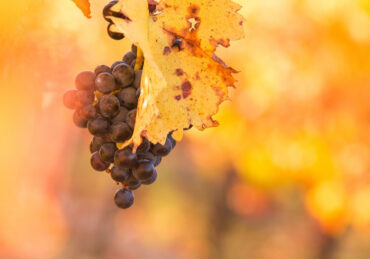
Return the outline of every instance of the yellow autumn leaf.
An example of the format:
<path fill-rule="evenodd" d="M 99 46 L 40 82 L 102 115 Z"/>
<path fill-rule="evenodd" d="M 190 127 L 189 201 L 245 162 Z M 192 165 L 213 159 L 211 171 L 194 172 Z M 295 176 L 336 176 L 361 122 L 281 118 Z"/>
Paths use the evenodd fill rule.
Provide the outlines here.
<path fill-rule="evenodd" d="M 90 18 L 91 16 L 90 4 L 89 0 L 72 0 L 83 13 L 87 18 Z"/>
<path fill-rule="evenodd" d="M 135 129 L 131 141 L 136 147 L 141 141 L 141 136 L 145 136 L 153 143 L 164 143 L 169 132 L 174 131 L 176 136 L 182 136 L 183 129 L 192 125 L 201 130 L 219 124 L 211 118 L 217 113 L 219 105 L 228 98 L 228 87 L 233 85 L 235 81 L 232 75 L 236 71 L 224 64 L 214 53 L 218 45 L 228 47 L 230 40 L 237 40 L 243 38 L 243 17 L 238 12 L 240 6 L 230 0 L 162 0 L 156 5 L 156 9 L 149 11 L 147 0 L 121 0 L 112 9 L 123 14 L 127 18 L 123 19 L 112 17 L 119 30 L 125 34 L 131 41 L 140 46 L 144 53 L 145 60 L 141 85 L 141 93 L 139 101 Z"/>

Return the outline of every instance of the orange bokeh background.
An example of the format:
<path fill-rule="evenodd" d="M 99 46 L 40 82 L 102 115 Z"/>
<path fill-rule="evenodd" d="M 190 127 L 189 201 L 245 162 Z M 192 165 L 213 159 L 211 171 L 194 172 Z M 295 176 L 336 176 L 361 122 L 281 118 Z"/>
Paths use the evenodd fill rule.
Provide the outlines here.
<path fill-rule="evenodd" d="M 70 111 L 63 107 L 61 100 L 64 91 L 73 87 L 74 77 L 79 70 L 92 69 L 99 64 L 110 64 L 121 58 L 130 45 L 127 40 L 113 41 L 106 35 L 106 23 L 100 14 L 105 2 L 92 0 L 92 19 L 86 19 L 71 1 L 20 0 L 0 2 L 0 90 L 2 99 L 0 103 L 0 216 L 0 258 L 263 258 L 370 258 L 370 2 L 366 0 L 264 0 L 236 1 L 243 5 L 241 12 L 246 18 L 245 27 L 247 38 L 217 52 L 228 63 L 239 71 L 237 88 L 231 90 L 232 102 L 224 103 L 216 117 L 221 126 L 201 132 L 194 130 L 187 132 L 184 139 L 159 167 L 159 179 L 154 185 L 137 191 L 135 205 L 125 212 L 116 209 L 112 199 L 116 187 L 108 175 L 94 172 L 89 166 L 89 134 L 73 125 Z"/>

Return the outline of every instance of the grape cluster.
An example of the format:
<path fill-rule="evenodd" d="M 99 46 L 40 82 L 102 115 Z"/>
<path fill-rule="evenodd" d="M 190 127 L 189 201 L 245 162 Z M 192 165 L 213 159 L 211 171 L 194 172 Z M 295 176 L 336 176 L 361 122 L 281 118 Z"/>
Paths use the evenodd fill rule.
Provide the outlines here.
<path fill-rule="evenodd" d="M 130 207 L 134 201 L 132 190 L 136 190 L 142 185 L 148 185 L 153 183 L 157 177 L 156 167 L 160 164 L 162 157 L 167 156 L 175 146 L 176 142 L 169 133 L 164 145 L 151 143 L 146 138 L 142 138 L 142 143 L 134 153 L 131 145 L 122 149 L 118 149 L 119 143 L 125 142 L 131 138 L 135 125 L 138 99 L 140 94 L 140 86 L 142 69 L 134 71 L 136 60 L 136 49 L 134 45 L 131 51 L 127 52 L 121 61 L 114 62 L 112 66 L 100 65 L 93 71 L 84 71 L 78 74 L 75 80 L 76 89 L 69 90 L 64 94 L 63 101 L 66 107 L 74 110 L 73 121 L 77 127 L 86 128 L 93 136 L 90 146 L 92 168 L 98 171 L 107 171 L 116 183 L 121 183 L 123 187 L 116 192 L 114 199 L 117 206 L 124 209 Z"/>

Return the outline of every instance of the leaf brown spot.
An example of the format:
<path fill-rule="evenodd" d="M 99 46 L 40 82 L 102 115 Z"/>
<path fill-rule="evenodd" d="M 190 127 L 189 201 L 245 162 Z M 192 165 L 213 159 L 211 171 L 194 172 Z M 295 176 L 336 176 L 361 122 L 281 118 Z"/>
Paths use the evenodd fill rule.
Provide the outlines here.
<path fill-rule="evenodd" d="M 181 87 L 182 91 L 183 95 L 182 93 L 184 99 L 188 97 L 191 93 L 192 87 L 191 83 L 189 81 L 185 81 L 182 85 Z"/>
<path fill-rule="evenodd" d="M 156 9 L 157 5 L 155 4 L 148 4 L 148 8 L 150 13 L 153 13 Z"/>
<path fill-rule="evenodd" d="M 196 15 L 199 11 L 199 6 L 195 5 L 193 5 L 189 7 L 189 12 L 194 15 Z"/>
<path fill-rule="evenodd" d="M 175 72 L 177 76 L 182 76 L 184 73 L 182 69 L 181 68 L 177 68 Z"/>
<path fill-rule="evenodd" d="M 167 56 L 168 55 L 171 53 L 171 49 L 167 46 L 163 49 L 163 55 Z"/>
<path fill-rule="evenodd" d="M 181 100 L 181 95 L 178 95 L 174 97 L 177 101 Z"/>
<path fill-rule="evenodd" d="M 196 80 L 200 80 L 199 72 L 196 72 Z"/>

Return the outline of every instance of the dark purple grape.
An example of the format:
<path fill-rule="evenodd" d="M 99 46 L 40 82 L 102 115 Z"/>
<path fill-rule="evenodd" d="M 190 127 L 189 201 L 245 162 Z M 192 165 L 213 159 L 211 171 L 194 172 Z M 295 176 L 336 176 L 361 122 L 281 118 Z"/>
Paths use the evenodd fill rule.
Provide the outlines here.
<path fill-rule="evenodd" d="M 87 119 L 88 120 L 93 119 L 97 114 L 95 106 L 91 104 L 84 106 L 80 109 L 81 115 Z"/>
<path fill-rule="evenodd" d="M 114 198 L 115 203 L 119 208 L 124 209 L 126 209 L 132 206 L 134 202 L 134 196 L 131 190 L 125 189 L 127 188 L 123 188 L 116 191 Z"/>
<path fill-rule="evenodd" d="M 153 176 L 155 169 L 153 163 L 147 162 L 140 162 L 137 168 L 134 168 L 132 172 L 136 179 L 140 180 L 141 181 L 145 181 L 149 179 Z"/>
<path fill-rule="evenodd" d="M 113 95 L 103 95 L 99 100 L 99 110 L 101 115 L 107 118 L 111 118 L 115 116 L 119 113 L 120 103 L 117 97 Z"/>
<path fill-rule="evenodd" d="M 127 115 L 128 113 L 128 109 L 124 107 L 121 106 L 117 115 L 110 120 L 114 123 L 117 122 L 126 122 Z"/>
<path fill-rule="evenodd" d="M 135 67 L 136 63 L 136 59 L 132 61 L 130 65 L 132 68 L 133 70 Z"/>
<path fill-rule="evenodd" d="M 153 164 L 156 168 L 161 162 L 162 160 L 162 157 L 158 156 L 156 156 L 154 161 Z"/>
<path fill-rule="evenodd" d="M 88 119 L 81 114 L 80 110 L 76 110 L 73 115 L 73 121 L 76 126 L 80 128 L 86 128 L 88 123 Z"/>
<path fill-rule="evenodd" d="M 111 127 L 110 135 L 111 139 L 115 142 L 122 143 L 130 139 L 132 135 L 132 131 L 128 125 L 127 123 L 123 122 L 116 122 L 118 123 L 114 123 Z"/>
<path fill-rule="evenodd" d="M 131 175 L 131 173 L 130 169 L 122 169 L 116 166 L 113 166 L 110 171 L 111 172 L 111 176 L 114 181 L 121 182 L 127 181 Z"/>
<path fill-rule="evenodd" d="M 68 109 L 72 109 L 72 110 L 77 108 L 76 101 L 77 90 L 71 89 L 66 91 L 63 96 L 63 102 L 66 108 L 67 107 Z"/>
<path fill-rule="evenodd" d="M 136 58 L 136 54 L 134 52 L 130 51 L 128 52 L 124 55 L 124 56 L 122 60 L 127 64 L 131 64 L 133 60 L 137 59 Z"/>
<path fill-rule="evenodd" d="M 98 171 L 102 171 L 107 170 L 110 164 L 106 162 L 103 161 L 99 155 L 99 153 L 98 152 L 94 152 L 91 157 L 90 163 L 91 161 L 91 166 L 92 166 L 94 170 Z"/>
<path fill-rule="evenodd" d="M 105 143 L 100 147 L 99 154 L 102 160 L 109 163 L 113 163 L 114 161 L 114 156 L 117 149 L 116 144 L 112 142 L 108 143 Z"/>
<path fill-rule="evenodd" d="M 137 53 L 137 46 L 134 44 L 131 45 L 131 50 L 135 55 L 136 57 Z"/>
<path fill-rule="evenodd" d="M 115 165 L 121 168 L 125 169 L 136 167 L 137 163 L 137 155 L 132 153 L 132 152 L 131 148 L 127 147 L 126 148 L 119 150 L 116 151 L 114 161 Z"/>
<path fill-rule="evenodd" d="M 122 64 L 126 64 L 122 61 L 118 61 L 114 62 L 111 66 L 111 70 L 113 71 L 116 66 Z"/>
<path fill-rule="evenodd" d="M 96 136 L 94 136 L 90 144 L 90 152 L 93 153 L 100 150 L 100 147 L 105 143 L 110 142 L 106 137 Z"/>
<path fill-rule="evenodd" d="M 128 87 L 123 89 L 118 93 L 116 95 L 120 102 L 122 106 L 124 106 L 129 109 L 132 109 L 137 107 L 137 102 L 138 100 L 136 96 L 136 89 L 132 87 Z"/>
<path fill-rule="evenodd" d="M 141 187 L 141 182 L 137 179 L 131 174 L 128 180 L 124 181 L 123 184 L 128 188 L 131 190 L 136 190 Z"/>
<path fill-rule="evenodd" d="M 154 156 L 151 152 L 147 152 L 143 153 L 137 152 L 138 161 L 139 163 L 146 162 L 150 162 L 154 163 L 156 160 L 156 156 Z"/>
<path fill-rule="evenodd" d="M 157 170 L 154 170 L 154 173 L 150 179 L 143 181 L 140 182 L 145 185 L 149 185 L 155 182 L 157 178 Z"/>
<path fill-rule="evenodd" d="M 134 69 L 125 63 L 121 63 L 114 67 L 113 72 L 113 74 L 115 78 L 120 85 L 121 87 L 125 87 L 130 86 L 134 79 Z"/>
<path fill-rule="evenodd" d="M 109 130 L 110 124 L 108 120 L 100 116 L 97 117 L 89 121 L 87 126 L 89 131 L 92 135 L 101 136 L 109 132 Z"/>
<path fill-rule="evenodd" d="M 105 94 L 107 94 L 117 89 L 117 86 L 114 78 L 112 74 L 106 72 L 102 72 L 104 73 L 101 73 L 97 76 L 95 81 L 96 89 L 101 92 Z"/>
<path fill-rule="evenodd" d="M 100 65 L 95 68 L 95 73 L 97 77 L 100 73 L 102 73 L 106 72 L 107 73 L 111 73 L 111 68 L 105 65 Z"/>
<path fill-rule="evenodd" d="M 135 77 L 134 81 L 132 85 L 136 88 L 138 88 L 136 89 L 140 88 L 142 74 L 142 70 L 139 70 L 135 72 Z"/>
<path fill-rule="evenodd" d="M 94 93 L 91 91 L 78 90 L 76 94 L 76 107 L 80 108 L 82 107 L 93 103 L 95 98 Z"/>
<path fill-rule="evenodd" d="M 134 129 L 136 120 L 136 115 L 137 109 L 134 109 L 129 112 L 128 113 L 126 119 L 127 124 L 128 124 L 131 129 Z"/>
<path fill-rule="evenodd" d="M 95 87 L 95 73 L 91 71 L 82 71 L 76 76 L 75 81 L 76 88 L 79 90 L 82 90 L 93 91 Z"/>
<path fill-rule="evenodd" d="M 136 151 L 138 153 L 145 153 L 149 151 L 151 146 L 150 142 L 145 138 L 142 138 L 142 142 L 138 147 Z"/>
<path fill-rule="evenodd" d="M 159 156 L 166 156 L 170 153 L 172 149 L 172 145 L 171 141 L 167 138 L 165 144 L 166 145 L 162 145 L 158 143 L 153 146 L 151 150 L 154 155 Z"/>

